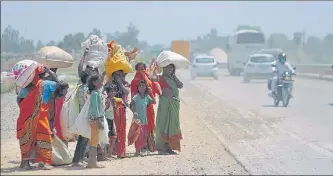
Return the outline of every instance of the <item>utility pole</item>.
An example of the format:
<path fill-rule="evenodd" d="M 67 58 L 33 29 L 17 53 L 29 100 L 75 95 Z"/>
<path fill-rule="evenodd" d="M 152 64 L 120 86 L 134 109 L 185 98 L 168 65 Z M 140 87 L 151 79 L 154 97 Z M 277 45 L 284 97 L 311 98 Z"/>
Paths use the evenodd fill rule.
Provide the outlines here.
<path fill-rule="evenodd" d="M 297 64 L 300 64 L 301 62 L 301 60 L 300 56 L 303 46 L 305 36 L 305 32 L 295 32 L 293 36 L 293 40 L 296 46 L 296 50 Z"/>

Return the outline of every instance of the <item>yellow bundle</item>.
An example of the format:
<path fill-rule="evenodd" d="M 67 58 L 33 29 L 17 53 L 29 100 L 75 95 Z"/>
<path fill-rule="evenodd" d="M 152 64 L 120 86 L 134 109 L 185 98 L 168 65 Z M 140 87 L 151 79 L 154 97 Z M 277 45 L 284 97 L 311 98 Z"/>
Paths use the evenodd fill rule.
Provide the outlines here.
<path fill-rule="evenodd" d="M 110 78 L 113 72 L 121 70 L 125 73 L 129 73 L 132 72 L 132 67 L 123 50 L 120 46 L 115 43 L 115 41 L 111 41 L 111 42 L 107 44 L 108 48 L 108 54 L 107 59 L 105 63 L 105 70 L 107 78 Z M 137 51 L 136 47 L 132 52 L 129 52 L 132 54 L 137 52 Z M 130 53 L 125 53 L 128 54 Z"/>

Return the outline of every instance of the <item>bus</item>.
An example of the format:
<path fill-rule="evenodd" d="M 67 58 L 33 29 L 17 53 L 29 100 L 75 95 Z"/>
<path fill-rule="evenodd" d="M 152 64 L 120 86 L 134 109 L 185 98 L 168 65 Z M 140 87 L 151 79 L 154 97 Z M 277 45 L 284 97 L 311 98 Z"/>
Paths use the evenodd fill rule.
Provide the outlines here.
<path fill-rule="evenodd" d="M 243 72 L 245 64 L 244 64 L 247 60 L 250 55 L 255 53 L 261 49 L 266 48 L 265 35 L 261 31 L 255 30 L 237 30 L 233 35 L 229 37 L 229 41 L 226 47 L 227 55 L 228 53 L 228 58 L 227 65 L 229 73 L 234 76 L 238 76 Z"/>

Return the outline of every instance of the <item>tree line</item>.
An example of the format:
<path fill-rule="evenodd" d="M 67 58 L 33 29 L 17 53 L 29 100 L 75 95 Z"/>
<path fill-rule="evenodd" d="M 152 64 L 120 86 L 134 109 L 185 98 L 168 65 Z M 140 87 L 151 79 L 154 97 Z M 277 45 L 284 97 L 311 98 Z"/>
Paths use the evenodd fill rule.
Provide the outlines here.
<path fill-rule="evenodd" d="M 160 44 L 149 44 L 148 42 L 139 39 L 140 30 L 133 24 L 131 22 L 128 26 L 126 31 L 122 32 L 117 31 L 113 33 L 108 32 L 103 34 L 98 28 L 93 28 L 91 32 L 86 35 L 82 32 L 76 33 L 70 33 L 64 36 L 61 41 L 54 41 L 52 40 L 47 43 L 43 43 L 40 39 L 36 42 L 30 39 L 27 39 L 21 36 L 19 31 L 14 28 L 10 25 L 3 30 L 1 38 L 1 53 L 30 53 L 38 51 L 41 48 L 45 46 L 57 46 L 71 53 L 78 53 L 82 52 L 81 46 L 81 42 L 85 41 L 91 34 L 97 35 L 103 38 L 107 41 L 116 40 L 121 45 L 126 48 L 136 47 L 144 51 L 153 51 L 166 49 L 166 47 Z M 333 52 L 332 48 L 333 44 L 333 33 L 331 33 L 322 38 L 315 36 L 308 36 L 301 46 L 301 55 L 306 55 L 307 58 L 313 62 L 324 63 L 329 63 L 333 62 Z M 208 33 L 197 37 L 197 38 L 190 40 L 191 44 L 191 50 L 195 52 L 201 52 L 206 53 L 215 48 L 220 48 L 225 49 L 227 43 L 228 43 L 229 36 L 219 36 L 217 29 L 212 28 Z M 274 48 L 281 48 L 287 52 L 296 51 L 299 45 L 296 44 L 294 39 L 289 39 L 284 33 L 274 33 L 269 36 L 266 36 L 269 47 Z M 235 29 L 252 29 L 261 30 L 261 28 L 256 26 L 240 25 Z"/>

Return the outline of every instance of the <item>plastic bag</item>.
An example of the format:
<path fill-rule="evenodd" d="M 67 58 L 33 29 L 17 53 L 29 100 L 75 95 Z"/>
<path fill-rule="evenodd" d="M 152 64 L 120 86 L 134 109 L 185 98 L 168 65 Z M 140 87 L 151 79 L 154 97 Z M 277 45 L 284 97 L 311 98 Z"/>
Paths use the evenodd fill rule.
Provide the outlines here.
<path fill-rule="evenodd" d="M 88 117 L 89 110 L 90 104 L 90 97 L 89 95 L 85 103 L 85 104 L 81 110 L 74 123 L 73 126 L 70 127 L 70 132 L 74 134 L 80 135 L 89 139 L 91 138 L 91 132 Z"/>
<path fill-rule="evenodd" d="M 169 65 L 169 64 L 173 64 L 177 67 L 175 68 L 187 68 L 190 63 L 185 57 L 177 53 L 170 51 L 164 51 L 160 53 L 156 60 L 156 64 L 157 63 L 159 67 L 165 67 Z"/>
<path fill-rule="evenodd" d="M 85 103 L 85 104 L 81 110 L 73 125 L 73 126 L 70 127 L 70 132 L 74 134 L 80 135 L 89 139 L 91 139 L 91 132 L 90 125 L 88 117 L 89 110 L 90 104 L 90 97 L 89 95 Z M 104 128 L 103 130 L 99 130 L 99 143 L 108 144 L 109 139 L 108 138 L 108 134 L 109 130 L 107 121 L 105 117 L 103 117 L 104 123 L 103 122 Z"/>
<path fill-rule="evenodd" d="M 37 55 L 36 61 L 50 68 L 68 68 L 72 66 L 74 61 L 72 56 L 70 54 L 63 50 L 55 46 L 48 46 L 41 48 Z"/>
<path fill-rule="evenodd" d="M 140 120 L 136 119 L 133 119 L 128 134 L 128 145 L 132 145 L 135 141 L 136 142 L 140 135 L 141 131 L 141 125 Z"/>
<path fill-rule="evenodd" d="M 121 70 L 125 73 L 128 73 L 133 72 L 131 64 L 128 61 L 126 57 L 122 48 L 113 41 L 111 41 L 111 42 L 107 44 L 108 48 L 108 55 L 107 59 L 105 63 L 105 67 L 106 75 L 109 79 L 110 78 L 113 72 Z"/>
<path fill-rule="evenodd" d="M 63 165 L 67 165 L 72 163 L 73 157 L 68 149 L 68 147 L 55 135 L 54 135 L 52 143 L 52 165 L 56 166 Z"/>
<path fill-rule="evenodd" d="M 81 43 L 81 46 L 84 51 L 88 50 L 87 56 L 86 56 L 85 60 L 85 64 L 90 66 L 94 68 L 98 68 L 103 67 L 107 57 L 108 52 L 107 47 L 103 40 L 101 39 L 96 35 L 91 35 L 86 41 Z"/>
<path fill-rule="evenodd" d="M 74 134 L 70 132 L 70 127 L 73 126 L 74 123 L 79 113 L 79 107 L 76 107 L 75 102 L 75 98 L 78 87 L 77 87 L 71 95 L 70 98 L 65 101 L 62 108 L 60 119 L 60 123 L 63 135 L 63 136 L 67 141 L 72 139 Z"/>

